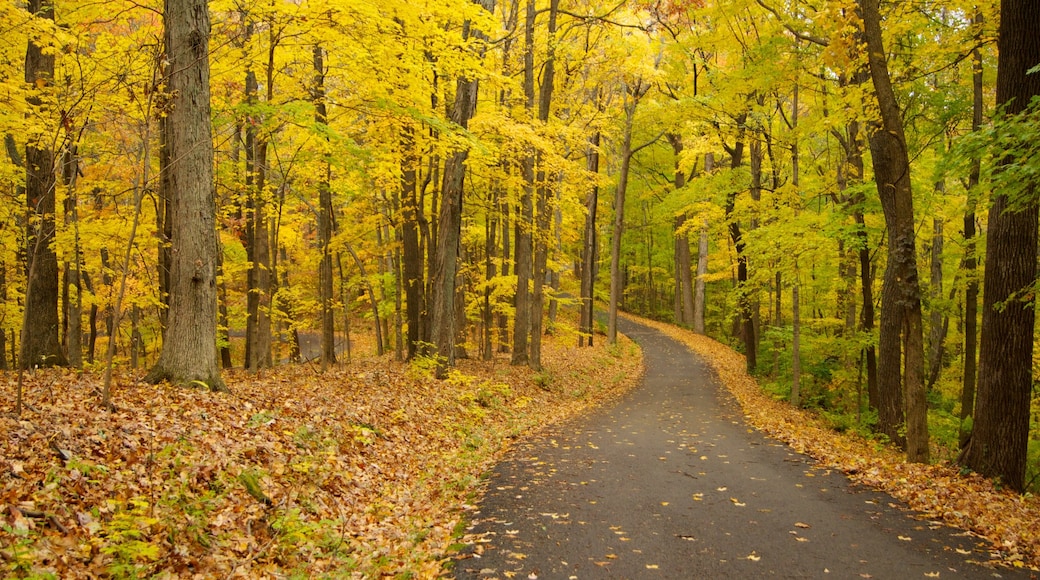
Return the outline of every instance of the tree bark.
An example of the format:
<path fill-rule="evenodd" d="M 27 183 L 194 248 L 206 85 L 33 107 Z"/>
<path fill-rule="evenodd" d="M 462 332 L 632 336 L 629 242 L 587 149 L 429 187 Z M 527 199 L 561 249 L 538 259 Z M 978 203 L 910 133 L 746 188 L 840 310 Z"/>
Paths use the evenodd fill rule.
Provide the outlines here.
<path fill-rule="evenodd" d="M 533 245 L 535 178 L 535 153 L 529 144 L 528 149 L 521 160 L 521 176 L 523 180 L 519 209 L 515 225 L 516 237 L 514 266 L 517 277 L 517 285 L 515 299 L 515 313 L 511 365 L 529 365 L 529 335 L 532 306 L 533 301 L 530 286 L 533 276 Z M 535 99 L 534 70 L 534 46 L 535 0 L 528 0 L 524 28 L 524 83 L 525 107 L 529 115 L 533 116 Z"/>
<path fill-rule="evenodd" d="M 448 154 L 444 166 L 436 252 L 433 268 L 433 284 L 431 296 L 431 337 L 440 359 L 437 369 L 438 378 L 445 376 L 446 368 L 454 365 L 456 331 L 465 321 L 456 319 L 456 283 L 460 247 L 465 165 L 470 150 L 464 148 Z M 465 130 L 476 111 L 479 84 L 476 78 L 459 78 L 456 84 L 455 100 L 449 112 L 451 121 Z M 494 0 L 475 0 L 487 11 L 494 12 Z M 468 37 L 470 23 L 466 23 L 465 33 Z M 474 31 L 475 35 L 480 36 L 479 32 Z"/>
<path fill-rule="evenodd" d="M 323 173 L 318 185 L 319 195 L 318 222 L 318 241 L 321 253 L 321 259 L 319 265 L 318 293 L 321 306 L 321 344 L 320 365 L 323 372 L 330 365 L 336 364 L 335 320 L 333 304 L 333 276 L 331 243 L 334 232 L 334 211 L 331 192 L 331 165 L 327 160 L 323 162 Z M 325 127 L 328 121 L 326 100 L 324 51 L 320 45 L 315 45 L 313 50 L 314 83 L 312 96 L 315 107 L 315 123 Z"/>
<path fill-rule="evenodd" d="M 983 475 L 997 478 L 1013 490 L 1024 491 L 1030 420 L 1030 403 L 1032 391 L 1032 361 L 1036 298 L 1030 290 L 1036 278 L 1038 223 L 1038 205 L 1033 197 L 1037 185 L 1029 184 L 1021 198 L 1012 200 L 1003 192 L 995 191 L 988 218 L 983 300 L 983 319 L 979 358 L 979 377 L 974 426 L 961 463 Z M 1040 75 L 1028 73 L 1040 60 L 1040 8 L 1029 0 L 1002 0 L 998 41 L 997 104 L 1004 107 L 1003 114 L 1008 120 L 1029 110 L 1030 99 L 1040 94 Z M 1008 166 L 1016 161 L 1009 153 L 998 165 Z"/>
<path fill-rule="evenodd" d="M 968 197 L 968 207 L 963 217 L 963 234 L 965 246 L 963 266 L 966 282 L 964 305 L 964 361 L 961 398 L 960 427 L 960 440 L 962 448 L 967 445 L 970 432 L 967 423 L 974 415 L 977 361 L 977 322 L 979 283 L 978 283 L 976 250 L 976 220 L 975 211 L 979 195 L 978 188 L 981 175 L 981 157 L 976 155 L 972 160 L 967 183 Z M 981 131 L 984 108 L 983 75 L 983 63 L 980 49 L 976 48 L 972 53 L 973 69 L 973 132 Z M 983 21 L 981 14 L 975 13 L 976 38 L 980 38 Z"/>
<path fill-rule="evenodd" d="M 929 322 L 928 360 L 929 364 L 926 380 L 926 390 L 931 390 L 940 376 L 945 349 L 945 341 L 949 323 L 949 317 L 945 315 L 941 303 L 943 299 L 943 266 L 944 226 L 942 218 L 937 217 L 933 219 L 933 232 L 931 245 L 930 284 L 931 303 Z M 943 188 L 941 183 L 936 185 L 936 193 L 941 195 Z"/>
<path fill-rule="evenodd" d="M 623 290 L 620 262 L 621 246 L 624 229 L 624 210 L 632 153 L 632 138 L 635 110 L 644 90 L 641 86 L 627 88 L 629 100 L 625 104 L 625 123 L 620 152 L 621 162 L 614 201 L 614 215 L 611 244 L 610 295 L 609 293 L 607 338 L 608 344 L 615 344 L 617 340 L 617 316 Z"/>
<path fill-rule="evenodd" d="M 901 114 L 891 82 L 882 38 L 879 0 L 861 0 L 860 5 L 871 75 L 882 120 L 870 136 L 875 178 L 889 234 L 887 261 L 883 290 L 879 345 L 879 428 L 890 439 L 906 449 L 908 461 L 928 462 L 927 410 L 923 372 L 924 358 L 921 298 L 917 267 L 913 207 L 909 160 Z"/>
<path fill-rule="evenodd" d="M 686 213 L 680 213 L 675 219 L 676 288 L 680 295 L 676 301 L 677 308 L 676 317 L 676 322 L 688 326 L 693 325 L 694 295 L 689 235 L 683 230 L 686 220 Z M 679 167 L 680 157 L 683 150 L 683 145 L 680 135 L 668 135 L 675 155 L 675 170 L 673 184 L 676 191 L 684 187 L 686 182 L 686 176 Z"/>
<path fill-rule="evenodd" d="M 748 373 L 753 374 L 757 366 L 757 359 L 754 317 L 752 311 L 751 301 L 748 295 L 747 283 L 749 278 L 748 271 L 748 260 L 745 250 L 745 244 L 739 221 L 733 214 L 736 206 L 736 191 L 731 191 L 726 198 L 725 210 L 730 236 L 737 254 L 737 271 L 736 286 L 738 294 L 738 317 L 735 323 L 740 330 L 741 337 L 745 347 L 746 367 Z M 731 158 L 731 169 L 738 169 L 743 164 L 744 141 L 743 128 L 733 147 L 725 146 Z M 746 120 L 746 113 L 740 116 L 737 121 L 738 126 L 743 127 Z"/>
<path fill-rule="evenodd" d="M 169 323 L 159 360 L 144 379 L 150 383 L 165 380 L 178 384 L 201 384 L 215 391 L 227 391 L 219 370 L 216 343 L 216 258 L 217 246 L 213 189 L 213 158 L 210 111 L 209 66 L 209 44 L 210 22 L 206 0 L 164 0 L 164 37 L 168 64 L 167 89 L 172 101 L 166 124 L 169 161 L 168 173 L 170 188 L 165 193 L 170 201 L 172 226 Z"/>
<path fill-rule="evenodd" d="M 59 292 L 57 257 L 53 246 L 55 235 L 55 193 L 56 187 L 55 156 L 45 134 L 31 137 L 26 144 L 25 167 L 25 190 L 28 214 L 27 259 L 26 320 L 31 321 L 23 331 L 20 367 L 26 369 L 39 366 L 66 366 L 68 362 L 59 342 L 58 296 Z M 25 62 L 25 81 L 30 87 L 28 106 L 42 109 L 44 105 L 40 93 L 49 90 L 52 85 L 55 63 L 54 54 L 45 54 L 44 47 L 30 40 L 27 47 Z M 27 10 L 36 18 L 54 21 L 54 8 L 52 0 L 29 0 Z"/>
<path fill-rule="evenodd" d="M 706 333 L 705 322 L 705 309 L 706 301 L 705 297 L 708 253 L 709 249 L 708 236 L 709 223 L 706 219 L 701 230 L 698 248 L 698 259 L 695 283 L 693 315 L 693 332 L 703 335 Z M 714 155 L 706 152 L 704 171 L 710 174 L 714 169 Z"/>
<path fill-rule="evenodd" d="M 530 347 L 529 366 L 535 370 L 541 370 L 541 345 L 543 329 L 544 305 L 544 287 L 547 276 L 547 267 L 553 208 L 551 203 L 552 189 L 549 185 L 544 169 L 539 169 L 537 182 L 537 216 L 534 259 L 530 331 Z M 538 110 L 538 119 L 543 127 L 549 120 L 554 85 L 556 32 L 559 0 L 551 0 L 547 25 L 548 43 L 546 60 L 542 68 L 542 80 L 539 91 Z"/>
<path fill-rule="evenodd" d="M 594 326 L 594 285 L 596 274 L 598 236 L 597 231 L 597 214 L 599 187 L 593 181 L 586 199 L 586 212 L 581 261 L 580 311 L 579 346 L 593 346 Z M 586 166 L 588 173 L 595 178 L 599 172 L 599 155 L 600 133 L 596 132 L 589 138 L 586 156 Z"/>

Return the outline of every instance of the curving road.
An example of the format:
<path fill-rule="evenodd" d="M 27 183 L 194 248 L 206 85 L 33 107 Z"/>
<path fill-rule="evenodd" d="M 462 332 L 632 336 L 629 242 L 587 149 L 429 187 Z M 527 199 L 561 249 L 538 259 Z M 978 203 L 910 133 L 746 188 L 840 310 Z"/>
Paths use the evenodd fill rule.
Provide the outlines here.
<path fill-rule="evenodd" d="M 621 320 L 621 330 L 637 341 L 644 351 L 646 373 L 641 385 L 614 405 L 557 428 L 514 450 L 491 476 L 487 494 L 472 516 L 475 533 L 486 533 L 485 541 L 472 546 L 456 563 L 455 572 L 459 579 L 730 578 L 1029 578 L 1020 571 L 990 569 L 970 562 L 988 560 L 985 550 L 964 533 L 917 520 L 892 497 L 852 485 L 842 474 L 815 467 L 813 460 L 753 431 L 707 365 L 677 342 L 648 327 Z"/>

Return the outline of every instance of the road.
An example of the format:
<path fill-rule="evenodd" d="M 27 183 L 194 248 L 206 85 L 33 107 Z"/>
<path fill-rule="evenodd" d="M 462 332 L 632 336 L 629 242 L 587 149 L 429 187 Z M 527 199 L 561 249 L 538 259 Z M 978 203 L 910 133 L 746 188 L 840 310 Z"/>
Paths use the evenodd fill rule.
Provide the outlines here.
<path fill-rule="evenodd" d="M 988 560 L 986 551 L 965 533 L 917 519 L 895 499 L 853 484 L 842 474 L 815 466 L 812 459 L 760 434 L 745 423 L 737 404 L 718 382 L 707 365 L 683 346 L 655 330 L 629 321 L 620 321 L 621 329 L 643 348 L 646 371 L 642 384 L 615 404 L 558 427 L 517 448 L 493 471 L 485 497 L 472 515 L 473 532 L 487 534 L 458 560 L 455 569 L 457 579 L 618 578 L 1030 578 L 1020 570 L 992 569 L 971 562 Z"/>

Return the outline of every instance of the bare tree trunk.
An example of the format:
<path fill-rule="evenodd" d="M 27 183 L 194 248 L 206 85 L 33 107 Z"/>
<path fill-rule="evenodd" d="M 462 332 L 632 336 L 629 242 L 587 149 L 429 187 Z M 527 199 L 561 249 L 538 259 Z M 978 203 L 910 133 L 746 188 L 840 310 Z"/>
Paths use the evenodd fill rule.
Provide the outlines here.
<path fill-rule="evenodd" d="M 593 311 L 594 307 L 594 286 L 597 257 L 597 212 L 599 187 L 593 183 L 586 199 L 586 216 L 583 241 L 581 264 L 581 272 L 579 338 L 579 346 L 593 345 L 594 327 Z M 594 176 L 599 174 L 599 154 L 600 134 L 597 132 L 590 137 L 586 155 L 587 161 L 587 171 Z"/>
<path fill-rule="evenodd" d="M 322 177 L 318 185 L 319 195 L 318 224 L 318 241 L 321 253 L 321 259 L 319 265 L 319 299 L 321 303 L 321 332 L 320 363 L 322 371 L 337 363 L 333 293 L 333 277 L 331 245 L 335 224 L 331 192 L 331 164 L 324 160 Z M 315 45 L 313 49 L 314 84 L 312 91 L 312 97 L 315 107 L 315 122 L 321 126 L 327 125 L 327 105 L 326 100 L 324 51 L 320 45 Z"/>
<path fill-rule="evenodd" d="M 757 366 L 757 358 L 754 317 L 752 311 L 752 305 L 747 291 L 748 275 L 748 259 L 745 252 L 745 244 L 740 224 L 733 215 L 736 205 L 736 191 L 732 191 L 726 197 L 725 211 L 729 226 L 730 239 L 734 245 L 737 256 L 736 286 L 738 294 L 738 314 L 735 325 L 739 330 L 745 348 L 746 368 L 749 374 L 754 373 Z M 744 141 L 744 135 L 740 134 L 733 147 L 725 146 L 731 157 L 730 167 L 734 169 L 740 167 L 743 161 Z M 743 126 L 746 119 L 746 112 L 738 118 L 738 125 Z"/>
<path fill-rule="evenodd" d="M 624 230 L 624 213 L 629 173 L 632 154 L 632 135 L 634 114 L 637 100 L 625 103 L 626 118 L 620 153 L 621 163 L 614 200 L 614 215 L 611 244 L 610 290 L 608 308 L 608 321 L 607 338 L 608 344 L 615 344 L 617 340 L 617 317 L 623 289 L 620 260 L 622 238 Z"/>
<path fill-rule="evenodd" d="M 58 293 L 58 263 L 53 243 L 55 236 L 55 156 L 50 145 L 40 137 L 26 143 L 25 170 L 25 190 L 28 213 L 27 260 L 27 282 L 25 307 L 30 324 L 23 332 L 21 362 L 22 369 L 39 366 L 66 366 L 68 362 L 59 340 Z M 52 86 L 55 59 L 53 54 L 30 40 L 27 48 L 25 62 L 25 82 L 32 88 L 27 101 L 30 107 L 42 108 L 44 100 L 37 92 L 47 90 Z M 52 0 L 29 0 L 27 9 L 34 17 L 54 21 L 54 8 Z"/>
<path fill-rule="evenodd" d="M 977 317 L 979 287 L 977 271 L 975 210 L 979 195 L 978 189 L 981 173 L 981 157 L 975 156 L 972 161 L 967 184 L 968 196 L 968 208 L 963 217 L 963 232 L 965 247 L 963 265 L 966 281 L 964 309 L 964 363 L 961 399 L 960 428 L 960 440 L 962 448 L 967 445 L 970 431 L 967 427 L 968 419 L 974 416 L 975 393 L 976 389 Z M 973 51 L 973 132 L 981 131 L 984 109 L 983 76 L 983 63 L 980 49 L 976 47 Z M 980 13 L 976 13 L 974 25 L 978 27 L 977 38 L 981 37 L 981 30 L 983 19 Z"/>
<path fill-rule="evenodd" d="M 889 233 L 888 257 L 883 290 L 879 346 L 879 391 L 881 398 L 879 412 L 879 428 L 893 441 L 906 448 L 908 461 L 927 462 L 929 453 L 926 398 L 923 372 L 924 358 L 921 299 L 917 269 L 913 206 L 909 160 L 900 109 L 890 79 L 882 37 L 879 0 L 859 0 L 871 74 L 881 115 L 881 125 L 870 136 L 875 178 Z M 904 388 L 905 392 L 905 437 L 904 432 Z"/>
<path fill-rule="evenodd" d="M 537 217 L 533 273 L 533 282 L 530 331 L 531 331 L 529 365 L 532 369 L 541 370 L 541 348 L 543 328 L 544 304 L 544 287 L 547 277 L 547 267 L 553 208 L 551 201 L 553 194 L 552 189 L 549 185 L 544 169 L 539 168 L 537 191 Z M 542 68 L 542 80 L 539 93 L 538 110 L 538 119 L 543 125 L 548 122 L 553 93 L 555 68 L 556 25 L 559 0 L 550 0 L 547 30 L 547 56 Z"/>
<path fill-rule="evenodd" d="M 708 253 L 709 249 L 708 238 L 709 223 L 706 219 L 701 230 L 698 248 L 698 259 L 695 283 L 693 314 L 693 332 L 703 335 L 706 333 L 705 322 L 705 314 L 706 296 L 705 298 Z M 714 169 L 714 157 L 713 153 L 706 153 L 705 158 L 705 173 L 711 173 Z"/>
<path fill-rule="evenodd" d="M 169 63 L 167 81 L 172 103 L 167 119 L 170 189 L 164 192 L 171 202 L 172 252 L 169 323 L 161 354 L 156 364 L 144 379 L 150 383 L 165 379 L 178 384 L 202 384 L 215 391 L 227 391 L 219 371 L 216 344 L 216 254 L 217 249 L 213 176 L 209 75 L 209 44 L 210 24 L 207 3 L 203 0 L 164 0 L 164 19 L 166 56 Z"/>
<path fill-rule="evenodd" d="M 676 215 L 675 222 L 676 287 L 680 295 L 676 298 L 677 310 L 676 322 L 689 326 L 693 324 L 694 312 L 694 295 L 690 246 L 688 234 L 683 230 L 686 220 L 685 214 Z M 676 191 L 682 189 L 686 183 L 686 177 L 679 166 L 680 157 L 683 150 L 683 145 L 680 135 L 668 135 L 675 155 L 675 169 L 673 185 Z"/>
<path fill-rule="evenodd" d="M 932 302 L 930 313 L 929 341 L 928 345 L 929 361 L 928 373 L 926 379 L 926 389 L 931 390 L 940 376 L 945 349 L 945 341 L 949 323 L 949 316 L 944 314 L 944 308 L 940 306 L 943 299 L 943 246 L 944 226 L 942 218 L 937 217 L 933 219 L 933 233 L 931 247 L 930 282 L 930 290 Z M 936 186 L 937 193 L 941 193 L 943 188 L 941 183 Z"/>
<path fill-rule="evenodd" d="M 988 218 L 983 300 L 983 321 L 979 357 L 979 378 L 974 426 L 962 460 L 964 465 L 985 476 L 998 478 L 1011 489 L 1024 492 L 1030 421 L 1030 404 L 1033 388 L 1032 369 L 1035 321 L 1035 296 L 1028 290 L 1036 281 L 1038 228 L 1038 205 L 1034 196 L 1037 188 L 1033 182 L 1013 202 L 1005 192 L 995 191 Z M 996 101 L 1006 119 L 1029 111 L 1030 101 L 1040 94 L 1040 75 L 1029 73 L 1040 59 L 1040 11 L 1035 2 L 1024 0 L 1001 0 Z M 1000 161 L 998 170 L 1017 162 L 1011 153 Z"/>
<path fill-rule="evenodd" d="M 433 266 L 433 286 L 431 296 L 431 339 L 441 360 L 437 368 L 438 377 L 445 377 L 446 367 L 454 366 L 455 354 L 455 339 L 457 331 L 464 324 L 465 320 L 456 320 L 455 304 L 458 260 L 460 249 L 465 162 L 469 153 L 468 148 L 449 153 L 445 163 L 441 194 L 441 203 L 435 260 Z M 459 78 L 456 84 L 455 100 L 449 112 L 451 121 L 465 129 L 476 111 L 478 92 L 478 79 Z M 494 12 L 494 0 L 474 0 L 489 12 Z M 480 37 L 480 31 L 471 31 L 468 21 L 464 27 L 464 36 L 474 35 Z"/>
<path fill-rule="evenodd" d="M 75 368 L 83 368 L 82 323 L 82 295 L 81 256 L 78 199 L 76 191 L 77 178 L 79 174 L 79 165 L 75 142 L 65 150 L 62 166 L 63 181 L 68 191 L 65 206 L 66 224 L 73 228 L 74 240 L 72 255 L 72 264 L 66 263 L 65 274 L 64 292 L 67 297 L 65 302 L 66 322 L 66 349 L 69 365 Z"/>
<path fill-rule="evenodd" d="M 535 178 L 535 154 L 528 144 L 528 149 L 521 160 L 521 172 L 523 183 L 519 210 L 516 222 L 515 269 L 517 276 L 517 287 L 515 301 L 515 313 L 511 365 L 527 365 L 530 361 L 528 345 L 531 315 L 533 308 L 533 299 L 529 286 L 533 277 L 533 245 Z M 524 31 L 524 81 L 525 107 L 529 115 L 533 115 L 535 103 L 534 50 L 535 0 L 527 0 L 527 4 Z"/>

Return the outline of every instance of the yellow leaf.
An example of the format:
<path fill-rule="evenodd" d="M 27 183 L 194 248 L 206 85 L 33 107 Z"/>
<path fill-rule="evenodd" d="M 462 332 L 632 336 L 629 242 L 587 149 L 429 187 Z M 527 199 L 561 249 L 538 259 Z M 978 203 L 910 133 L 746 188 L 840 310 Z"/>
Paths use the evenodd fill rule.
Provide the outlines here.
<path fill-rule="evenodd" d="M 648 569 L 654 570 L 659 569 L 659 566 L 655 564 L 647 564 L 646 567 Z"/>

